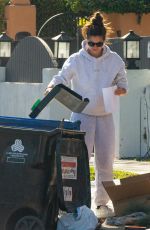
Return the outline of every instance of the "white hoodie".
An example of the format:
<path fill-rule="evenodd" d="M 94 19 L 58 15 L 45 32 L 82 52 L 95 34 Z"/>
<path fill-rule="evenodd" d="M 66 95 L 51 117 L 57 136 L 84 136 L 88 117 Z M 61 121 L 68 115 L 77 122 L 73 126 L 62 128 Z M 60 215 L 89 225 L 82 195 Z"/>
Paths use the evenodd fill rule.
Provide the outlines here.
<path fill-rule="evenodd" d="M 127 81 L 125 68 L 125 64 L 121 58 L 116 52 L 112 52 L 108 46 L 104 45 L 104 49 L 103 53 L 101 57 L 96 58 L 92 56 L 87 52 L 85 48 L 86 43 L 84 40 L 82 43 L 82 49 L 79 50 L 79 52 L 72 54 L 65 62 L 63 66 L 61 71 L 59 71 L 58 75 L 55 75 L 49 85 L 54 85 L 63 84 L 69 86 L 71 82 L 71 88 L 80 95 L 84 98 L 88 98 L 90 101 L 88 105 L 85 108 L 82 113 L 90 115 L 100 116 L 101 115 L 105 115 L 104 109 L 104 105 L 102 92 L 102 88 L 109 87 L 116 84 L 119 87 L 127 89 Z"/>

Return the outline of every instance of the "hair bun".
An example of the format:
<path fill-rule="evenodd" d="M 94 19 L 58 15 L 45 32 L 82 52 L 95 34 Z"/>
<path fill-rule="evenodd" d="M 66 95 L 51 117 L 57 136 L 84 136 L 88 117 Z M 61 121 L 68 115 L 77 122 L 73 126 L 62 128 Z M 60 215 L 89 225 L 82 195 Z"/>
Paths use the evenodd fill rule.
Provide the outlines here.
<path fill-rule="evenodd" d="M 103 23 L 103 18 L 100 13 L 96 13 L 96 14 L 95 18 L 102 23 Z"/>
<path fill-rule="evenodd" d="M 81 30 L 83 38 L 86 39 L 91 37 L 89 36 L 102 36 L 104 41 L 105 41 L 106 37 L 106 34 L 108 37 L 108 33 L 110 36 L 113 31 L 106 21 L 105 22 L 105 17 L 100 11 L 96 11 L 94 14 L 89 17 L 87 22 L 86 23 L 82 28 Z"/>
<path fill-rule="evenodd" d="M 99 12 L 96 12 L 96 13 L 92 19 L 92 24 L 95 26 L 102 26 L 100 27 L 104 26 L 103 23 L 103 18 Z"/>

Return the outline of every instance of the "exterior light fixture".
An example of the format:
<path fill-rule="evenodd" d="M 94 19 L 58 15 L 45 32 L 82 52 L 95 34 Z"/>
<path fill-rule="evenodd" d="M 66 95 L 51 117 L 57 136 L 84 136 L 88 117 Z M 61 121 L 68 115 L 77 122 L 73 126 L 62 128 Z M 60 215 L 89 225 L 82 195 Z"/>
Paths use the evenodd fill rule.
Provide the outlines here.
<path fill-rule="evenodd" d="M 130 69 L 139 69 L 139 67 L 137 67 L 135 62 L 136 60 L 140 60 L 140 43 L 141 37 L 139 35 L 135 34 L 133 30 L 130 30 L 128 34 L 127 34 L 122 37 L 123 41 L 124 57 L 126 59 L 127 63 L 127 68 Z"/>
<path fill-rule="evenodd" d="M 7 36 L 5 32 L 3 32 L 0 36 L 0 64 L 1 66 L 5 66 L 7 62 L 11 55 L 12 49 L 12 45 L 13 39 L 11 39 L 11 38 Z"/>
<path fill-rule="evenodd" d="M 60 34 L 52 38 L 52 39 L 54 42 L 54 56 L 57 60 L 58 64 L 58 68 L 61 68 L 65 60 L 69 57 L 70 53 L 70 45 L 72 38 L 65 33 L 66 32 L 61 32 Z"/>

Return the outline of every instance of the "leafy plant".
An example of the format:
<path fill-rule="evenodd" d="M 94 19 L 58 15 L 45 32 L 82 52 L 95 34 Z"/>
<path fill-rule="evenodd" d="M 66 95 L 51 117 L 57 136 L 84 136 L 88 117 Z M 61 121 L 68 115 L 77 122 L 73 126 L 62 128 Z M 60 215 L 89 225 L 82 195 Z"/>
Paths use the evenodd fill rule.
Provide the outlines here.
<path fill-rule="evenodd" d="M 84 12 L 89 14 L 94 11 L 100 9 L 105 12 L 108 13 L 126 13 L 130 12 L 139 13 L 149 13 L 150 11 L 150 1 L 148 0 L 107 0 L 94 0 L 96 1 L 88 0 L 65 0 L 66 2 L 71 8 L 73 12 Z"/>
<path fill-rule="evenodd" d="M 0 0 L 0 33 L 4 31 L 6 29 L 5 26 L 4 11 L 4 7 L 5 9 L 6 4 L 8 4 L 9 0 Z"/>

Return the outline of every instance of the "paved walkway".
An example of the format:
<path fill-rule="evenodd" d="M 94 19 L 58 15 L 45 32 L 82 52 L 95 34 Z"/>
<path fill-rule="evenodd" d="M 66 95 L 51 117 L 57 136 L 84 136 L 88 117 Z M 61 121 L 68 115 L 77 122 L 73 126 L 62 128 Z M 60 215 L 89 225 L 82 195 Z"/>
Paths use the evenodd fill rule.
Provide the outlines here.
<path fill-rule="evenodd" d="M 125 171 L 134 172 L 138 174 L 150 173 L 150 161 L 144 161 L 128 160 L 115 160 L 114 165 L 114 169 L 117 170 L 121 170 Z"/>
<path fill-rule="evenodd" d="M 134 172 L 138 174 L 150 173 L 150 161 L 144 161 L 128 160 L 118 160 L 117 158 L 114 162 L 114 170 L 118 170 L 125 171 Z M 94 160 L 93 156 L 90 161 L 90 164 L 94 165 L 93 164 Z"/>

